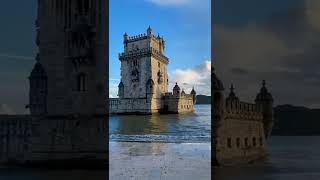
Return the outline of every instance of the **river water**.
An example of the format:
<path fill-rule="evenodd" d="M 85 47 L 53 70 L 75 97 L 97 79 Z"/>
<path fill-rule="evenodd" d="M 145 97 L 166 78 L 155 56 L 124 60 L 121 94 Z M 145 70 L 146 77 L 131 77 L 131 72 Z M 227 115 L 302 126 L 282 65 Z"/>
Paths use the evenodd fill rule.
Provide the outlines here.
<path fill-rule="evenodd" d="M 320 180 L 320 136 L 275 136 L 271 137 L 268 143 L 268 155 L 267 159 L 262 162 L 252 165 L 232 167 L 215 168 L 214 173 L 214 179 L 217 180 Z"/>
<path fill-rule="evenodd" d="M 147 142 L 164 142 L 168 143 L 187 142 L 211 142 L 211 105 L 196 105 L 194 113 L 174 114 L 148 115 L 111 115 L 109 118 L 109 135 L 110 141 L 124 141 Z"/>
<path fill-rule="evenodd" d="M 268 158 L 264 161 L 249 165 L 232 167 L 215 168 L 213 172 L 213 179 L 218 180 L 305 180 L 320 180 L 320 136 L 272 136 L 268 142 Z M 210 142 L 210 127 L 211 123 L 210 106 L 204 105 L 200 105 L 196 107 L 196 112 L 191 114 L 150 116 L 135 116 L 131 117 L 125 116 L 111 116 L 109 121 L 110 125 L 109 137 L 111 141 L 123 141 L 164 142 Z M 72 179 L 83 180 L 104 180 L 108 179 L 107 170 L 58 169 L 37 168 L 3 167 L 0 167 L 0 180 L 68 180 Z"/>

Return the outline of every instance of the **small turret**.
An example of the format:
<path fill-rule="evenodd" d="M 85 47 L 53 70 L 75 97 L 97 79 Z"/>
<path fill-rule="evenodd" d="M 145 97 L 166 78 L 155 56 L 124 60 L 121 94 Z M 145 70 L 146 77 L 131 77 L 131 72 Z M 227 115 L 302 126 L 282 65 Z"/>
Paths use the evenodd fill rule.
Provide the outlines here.
<path fill-rule="evenodd" d="M 125 32 L 124 36 L 123 34 L 124 39 L 124 43 L 127 42 L 129 38 L 127 32 Z"/>
<path fill-rule="evenodd" d="M 147 36 L 151 36 L 152 34 L 152 28 L 150 26 L 150 24 L 147 30 Z"/>
<path fill-rule="evenodd" d="M 47 105 L 46 107 L 47 99 L 47 76 L 46 72 L 44 68 L 39 61 L 39 55 L 37 55 L 36 59 L 37 61 L 33 68 L 30 76 L 29 77 L 30 88 L 29 97 L 29 105 L 26 106 L 31 109 L 30 110 L 31 115 L 43 115 L 47 113 Z"/>
<path fill-rule="evenodd" d="M 227 102 L 238 101 L 239 101 L 239 98 L 235 95 L 234 88 L 233 84 L 231 84 L 230 91 L 229 95 L 226 99 Z"/>
<path fill-rule="evenodd" d="M 194 87 L 193 87 L 190 93 L 192 95 L 193 99 L 193 104 L 197 103 L 196 102 L 196 91 L 194 89 Z"/>
<path fill-rule="evenodd" d="M 176 84 L 173 89 L 173 95 L 178 96 L 180 95 L 180 88 L 177 83 Z"/>
<path fill-rule="evenodd" d="M 185 96 L 186 94 L 184 90 L 185 89 L 182 89 L 181 94 L 181 96 Z"/>
<path fill-rule="evenodd" d="M 262 86 L 259 93 L 257 95 L 255 100 L 256 104 L 262 107 L 263 117 L 264 129 L 265 133 L 265 137 L 266 139 L 270 136 L 273 126 L 274 122 L 273 113 L 273 98 L 271 94 L 272 93 L 269 93 L 267 88 L 266 87 L 266 83 L 263 79 Z"/>
<path fill-rule="evenodd" d="M 119 98 L 123 98 L 124 96 L 124 86 L 123 82 L 120 82 L 118 86 L 118 94 Z"/>

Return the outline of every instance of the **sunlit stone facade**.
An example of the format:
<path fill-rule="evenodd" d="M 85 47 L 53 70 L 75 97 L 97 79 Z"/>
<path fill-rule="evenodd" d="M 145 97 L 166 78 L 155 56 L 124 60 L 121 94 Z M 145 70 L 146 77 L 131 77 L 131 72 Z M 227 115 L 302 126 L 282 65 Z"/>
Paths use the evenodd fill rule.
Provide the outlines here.
<path fill-rule="evenodd" d="M 126 32 L 123 37 L 124 52 L 119 54 L 119 59 L 121 63 L 121 81 L 118 87 L 118 94 L 119 98 L 112 98 L 109 102 L 109 109 L 111 113 L 142 113 L 146 114 L 159 113 L 176 113 L 193 111 L 196 98 L 196 92 L 193 90 L 188 94 L 181 90 L 177 83 L 173 89 L 173 92 L 168 92 L 169 79 L 167 69 L 167 65 L 169 64 L 169 60 L 165 55 L 165 42 L 162 37 L 153 35 L 151 27 L 149 27 L 146 33 L 135 36 L 129 37 Z"/>

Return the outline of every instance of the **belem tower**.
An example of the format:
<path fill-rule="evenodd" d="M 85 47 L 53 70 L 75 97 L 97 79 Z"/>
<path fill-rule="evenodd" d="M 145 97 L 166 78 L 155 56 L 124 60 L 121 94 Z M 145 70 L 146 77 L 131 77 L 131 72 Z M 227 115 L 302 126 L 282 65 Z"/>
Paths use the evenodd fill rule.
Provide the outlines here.
<path fill-rule="evenodd" d="M 105 100 L 107 96 L 107 42 L 107 1 L 101 0 L 38 0 L 38 16 L 35 24 L 37 32 L 36 43 L 39 48 L 34 67 L 29 77 L 30 85 L 29 103 L 26 107 L 30 109 L 30 115 L 0 116 L 0 163 L 22 163 L 55 162 L 60 161 L 64 163 L 75 160 L 79 162 L 100 162 L 105 163 L 108 159 L 107 142 L 108 138 L 107 119 L 107 108 Z"/>
<path fill-rule="evenodd" d="M 150 25 L 146 33 L 135 36 L 129 37 L 126 32 L 123 37 L 124 52 L 119 54 L 119 59 L 121 63 L 121 79 L 118 88 L 118 98 L 109 98 L 109 109 L 111 113 L 124 114 L 134 114 L 172 113 L 193 112 L 196 100 L 196 92 L 193 88 L 189 95 L 176 84 L 173 88 L 173 92 L 168 92 L 169 79 L 167 71 L 167 67 L 169 60 L 165 55 L 165 42 L 163 37 L 153 35 Z"/>
<path fill-rule="evenodd" d="M 255 104 L 251 103 L 243 102 L 236 96 L 233 85 L 231 85 L 229 95 L 224 99 L 224 87 L 222 82 L 213 71 L 212 73 L 214 110 L 213 125 L 213 133 L 214 139 L 213 150 L 214 154 L 213 161 L 214 165 L 232 165 L 252 162 L 265 157 L 266 155 L 266 142 L 270 136 L 274 124 L 273 109 L 273 98 L 266 86 L 266 82 L 263 81 L 262 86 L 255 99 Z"/>

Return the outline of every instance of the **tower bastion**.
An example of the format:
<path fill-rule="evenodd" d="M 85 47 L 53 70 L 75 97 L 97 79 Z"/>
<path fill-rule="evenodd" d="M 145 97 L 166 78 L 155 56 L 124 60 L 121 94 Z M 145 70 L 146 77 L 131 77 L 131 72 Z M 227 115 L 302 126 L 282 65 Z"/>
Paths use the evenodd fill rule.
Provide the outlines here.
<path fill-rule="evenodd" d="M 214 161 L 215 165 L 229 165 L 247 163 L 260 159 L 266 156 L 266 142 L 269 137 L 272 130 L 274 120 L 273 117 L 273 99 L 271 95 L 267 90 L 265 81 L 264 80 L 260 91 L 257 95 L 254 103 L 250 103 L 242 102 L 235 94 L 233 85 L 231 85 L 230 92 L 227 98 L 224 98 L 224 89 L 223 84 L 220 79 L 219 80 L 213 71 L 213 83 L 214 113 L 214 142 L 213 146 L 214 156 Z"/>

